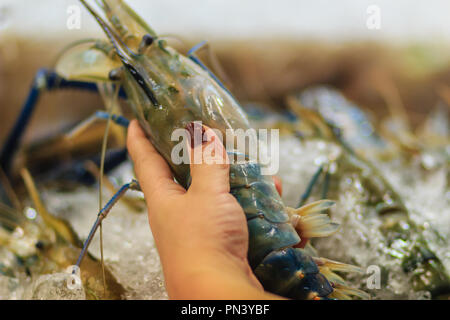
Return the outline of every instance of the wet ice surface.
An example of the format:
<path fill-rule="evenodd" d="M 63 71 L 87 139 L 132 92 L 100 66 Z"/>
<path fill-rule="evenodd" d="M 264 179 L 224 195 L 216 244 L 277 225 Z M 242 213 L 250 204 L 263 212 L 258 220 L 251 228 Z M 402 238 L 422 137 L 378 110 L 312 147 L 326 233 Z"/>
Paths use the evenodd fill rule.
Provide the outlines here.
<path fill-rule="evenodd" d="M 313 242 L 321 256 L 360 266 L 365 270 L 374 265 L 382 269 L 382 279 L 381 288 L 377 290 L 367 290 L 367 275 L 347 277 L 351 285 L 370 292 L 374 299 L 424 299 L 429 298 L 428 292 L 413 292 L 410 279 L 402 270 L 399 259 L 394 258 L 385 246 L 384 238 L 379 229 L 381 222 L 374 210 L 367 210 L 364 192 L 358 178 L 344 173 L 341 183 L 336 207 L 331 210 L 333 220 L 341 224 L 340 230 L 335 235 Z M 104 251 L 106 265 L 126 290 L 125 299 L 167 299 L 159 258 L 148 224 L 146 211 L 134 212 L 121 201 L 104 221 Z M 449 192 L 447 188 L 447 167 L 437 164 L 434 169 L 425 172 L 417 161 L 407 167 L 395 162 L 381 165 L 381 169 L 394 187 L 403 197 L 414 221 L 425 228 L 424 234 L 431 248 L 443 262 L 447 270 L 450 270 L 450 254 L 448 248 L 448 239 L 450 232 Z M 280 168 L 279 175 L 283 182 L 284 200 L 287 205 L 296 207 L 307 184 L 320 165 L 330 157 L 337 157 L 341 151 L 339 147 L 322 141 L 299 142 L 298 138 L 282 135 L 280 143 Z M 96 217 L 98 209 L 98 195 L 96 187 L 82 187 L 74 191 L 64 192 L 52 189 L 42 191 L 42 195 L 49 210 L 70 222 L 81 239 L 85 239 Z M 0 276 L 0 299 L 85 299 L 84 291 L 68 292 L 63 286 L 66 280 L 67 274 L 59 274 L 41 276 L 34 279 L 16 279 Z M 113 176 L 117 184 L 130 181 L 132 177 L 130 164 L 124 164 Z M 100 242 L 97 234 L 89 250 L 95 257 L 100 258 Z M 446 239 L 438 240 L 433 230 L 437 230 Z M 104 203 L 112 195 L 108 192 L 104 192 Z"/>
<path fill-rule="evenodd" d="M 0 300 L 17 300 L 22 299 L 23 296 L 24 286 L 19 279 L 14 278 L 1 275 L 0 276 Z"/>
<path fill-rule="evenodd" d="M 167 298 L 159 257 L 149 226 L 146 209 L 136 213 L 123 203 L 119 202 L 104 221 L 103 225 L 104 255 L 106 265 L 126 291 L 124 299 L 147 300 L 161 300 Z M 96 218 L 98 210 L 98 192 L 95 187 L 89 188 L 85 187 L 72 192 L 64 193 L 53 190 L 49 190 L 44 193 L 44 199 L 50 211 L 70 222 L 81 239 L 86 239 Z M 114 175 L 120 183 L 131 181 L 131 167 L 129 163 L 120 168 Z M 92 243 L 89 252 L 100 260 L 100 238 L 98 232 Z M 111 192 L 104 192 L 103 198 L 105 203 L 111 196 Z M 135 196 L 140 196 L 137 192 L 129 192 Z"/>
<path fill-rule="evenodd" d="M 23 298 L 29 300 L 86 300 L 86 295 L 82 285 L 72 284 L 72 279 L 70 274 L 66 273 L 57 273 L 55 274 L 39 276 L 29 287 Z"/>
<path fill-rule="evenodd" d="M 402 270 L 399 259 L 393 258 L 387 250 L 383 236 L 379 230 L 381 222 L 375 210 L 368 210 L 364 200 L 364 191 L 357 177 L 344 175 L 339 186 L 340 192 L 336 207 L 331 210 L 332 219 L 342 225 L 337 233 L 329 237 L 314 241 L 315 246 L 321 256 L 348 263 L 357 265 L 368 271 L 369 266 L 378 266 L 381 270 L 381 288 L 377 290 L 368 290 L 366 280 L 367 276 L 347 278 L 351 284 L 371 293 L 373 299 L 429 299 L 429 292 L 413 292 L 410 279 Z M 450 235 L 450 217 L 449 194 L 447 187 L 447 167 L 439 166 L 425 174 L 417 161 L 407 167 L 395 161 L 381 166 L 382 173 L 403 198 L 413 220 L 416 224 L 425 228 L 424 235 L 430 246 L 443 263 L 447 271 L 450 270 L 450 253 L 448 249 L 448 239 Z M 321 141 L 310 141 L 303 143 L 294 137 L 283 137 L 280 144 L 280 169 L 279 176 L 283 179 L 284 199 L 285 203 L 290 206 L 297 206 L 301 195 L 304 191 L 308 182 L 319 167 L 324 157 L 328 157 L 334 146 Z M 438 239 L 434 230 L 438 231 L 444 239 Z"/>

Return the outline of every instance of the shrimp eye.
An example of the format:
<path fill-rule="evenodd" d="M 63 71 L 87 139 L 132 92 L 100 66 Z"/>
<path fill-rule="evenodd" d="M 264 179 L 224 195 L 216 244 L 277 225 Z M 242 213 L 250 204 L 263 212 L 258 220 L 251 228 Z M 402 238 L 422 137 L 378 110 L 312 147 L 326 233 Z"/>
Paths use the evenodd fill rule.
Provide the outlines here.
<path fill-rule="evenodd" d="M 37 241 L 35 245 L 35 247 L 39 250 L 43 250 L 45 246 L 44 242 L 40 241 Z"/>
<path fill-rule="evenodd" d="M 142 42 L 146 47 L 151 46 L 154 42 L 155 39 L 149 34 L 147 34 L 143 36 Z"/>
<path fill-rule="evenodd" d="M 151 46 L 154 43 L 155 39 L 154 37 L 149 34 L 145 34 L 147 35 L 144 35 L 139 46 L 138 52 L 139 54 L 143 54 L 147 48 Z"/>
<path fill-rule="evenodd" d="M 119 81 L 121 78 L 123 69 L 121 68 L 117 68 L 119 69 L 114 69 L 110 71 L 109 75 L 109 79 L 112 81 Z"/>

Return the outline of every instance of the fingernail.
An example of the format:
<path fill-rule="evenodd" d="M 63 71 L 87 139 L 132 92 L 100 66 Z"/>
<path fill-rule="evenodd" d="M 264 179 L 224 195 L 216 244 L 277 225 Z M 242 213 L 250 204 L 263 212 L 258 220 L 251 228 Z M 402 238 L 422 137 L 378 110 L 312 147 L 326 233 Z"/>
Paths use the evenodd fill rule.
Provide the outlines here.
<path fill-rule="evenodd" d="M 205 135 L 206 131 L 204 127 L 200 123 L 196 122 L 191 122 L 186 126 L 186 130 L 189 131 L 191 148 L 193 149 L 200 145 L 201 145 L 206 142 Z"/>

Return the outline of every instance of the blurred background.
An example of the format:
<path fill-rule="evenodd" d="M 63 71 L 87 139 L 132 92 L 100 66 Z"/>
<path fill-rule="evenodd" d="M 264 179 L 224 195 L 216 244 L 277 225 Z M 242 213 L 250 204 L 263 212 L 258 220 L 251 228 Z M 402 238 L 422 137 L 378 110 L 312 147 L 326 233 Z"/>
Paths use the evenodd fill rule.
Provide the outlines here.
<path fill-rule="evenodd" d="M 450 3 L 445 0 L 414 1 L 408 0 L 398 0 L 394 1 L 384 0 L 373 1 L 369 0 L 318 0 L 314 1 L 302 0 L 193 0 L 189 1 L 175 0 L 130 0 L 127 2 L 159 32 L 176 34 L 191 39 L 202 37 L 214 40 L 232 39 L 244 39 L 278 37 L 297 39 L 319 39 L 335 41 L 352 40 L 391 40 L 397 41 L 438 40 L 450 40 L 450 22 L 448 18 Z M 62 35 L 66 36 L 67 8 L 73 5 L 79 5 L 78 0 L 0 0 L 3 31 L 16 34 L 37 36 L 45 38 Z M 83 8 L 81 30 L 70 32 L 72 36 L 99 33 L 97 25 Z M 367 21 L 373 6 L 379 7 L 381 16 L 381 28 L 376 32 L 367 28 Z"/>
<path fill-rule="evenodd" d="M 298 0 L 217 0 L 213 1 L 199 0 L 129 0 L 129 4 L 161 34 L 183 39 L 172 43 L 183 51 L 202 39 L 210 41 L 225 71 L 226 82 L 243 102 L 259 102 L 283 109 L 285 94 L 316 84 L 329 84 L 335 86 L 372 113 L 381 117 L 386 113 L 386 98 L 407 108 L 412 125 L 417 125 L 426 113 L 441 99 L 449 99 L 450 71 L 450 18 L 450 2 L 445 0 L 413 1 L 320 0 L 316 1 Z M 51 67 L 59 50 L 72 41 L 93 36 L 104 37 L 94 20 L 76 0 L 0 0 L 0 105 L 2 117 L 0 121 L 0 143 L 4 138 L 26 95 L 32 78 L 39 67 Z M 56 131 L 88 115 L 101 105 L 96 96 L 71 92 L 46 95 L 42 101 L 27 135 L 29 139 Z M 80 28 L 69 29 L 67 25 L 74 5 L 80 8 Z"/>
<path fill-rule="evenodd" d="M 330 199 L 336 199 L 339 204 L 332 214 L 343 227 L 333 237 L 314 243 L 325 257 L 365 267 L 376 264 L 382 266 L 383 290 L 373 292 L 377 299 L 407 298 L 413 299 L 430 297 L 429 287 L 449 289 L 447 278 L 434 276 L 423 264 L 441 267 L 435 261 L 441 260 L 447 274 L 450 269 L 450 255 L 448 250 L 450 193 L 448 122 L 444 121 L 450 110 L 450 0 L 339 0 L 127 0 L 129 4 L 166 40 L 184 54 L 199 41 L 208 40 L 224 72 L 219 71 L 205 52 L 199 53 L 200 58 L 212 68 L 243 105 L 251 104 L 284 111 L 287 107 L 286 96 L 317 85 L 333 86 L 367 112 L 377 132 L 394 145 L 384 155 L 371 156 L 370 151 L 381 151 L 359 130 L 353 132 L 362 142 L 361 152 L 378 166 L 354 165 L 345 147 L 336 161 L 336 145 L 308 139 L 302 140 L 291 132 L 281 139 L 279 176 L 283 182 L 283 199 L 287 205 L 296 206 L 312 175 L 329 160 L 321 190 L 316 188 L 314 197 L 319 199 L 318 191 L 330 189 Z M 24 167 L 29 169 L 50 212 L 68 221 L 82 239 L 87 236 L 98 208 L 97 186 L 82 187 L 76 182 L 95 184 L 99 175 L 96 163 L 103 139 L 105 122 L 69 142 L 60 135 L 104 106 L 98 95 L 84 92 L 64 91 L 44 94 L 27 130 L 23 149 L 14 158 L 9 199 L 15 190 L 19 195 L 17 208 L 21 209 L 20 199 L 26 194 L 18 170 Z M 0 147 L 16 120 L 36 72 L 42 67 L 53 68 L 58 55 L 68 44 L 81 39 L 104 36 L 94 20 L 77 0 L 0 0 Z M 130 215 L 130 203 L 123 202 L 124 208 L 105 219 L 105 252 L 106 266 L 127 290 L 126 298 L 153 299 L 166 298 L 157 252 L 148 230 L 146 215 Z M 109 175 L 112 189 L 131 180 L 132 165 L 128 162 Z M 118 158 L 125 159 L 123 132 L 112 129 L 108 146 Z M 25 286 L 17 280 L 2 278 L 15 286 L 2 286 L 0 271 L 0 289 L 6 289 L 6 296 L 27 297 L 20 292 Z M 54 275 L 36 296 L 48 299 L 54 287 L 58 299 L 63 291 L 53 285 Z M 357 113 L 343 110 L 365 129 L 367 122 Z M 395 193 L 406 203 L 407 215 L 399 214 Z M 91 249 L 99 259 L 100 242 L 97 237 Z M 0 171 L 0 185 L 8 186 L 7 180 Z M 353 279 L 353 283 L 366 290 L 361 279 Z M 40 250 L 38 243 L 29 240 L 32 250 Z M 421 283 L 431 284 L 424 292 Z M 427 242 L 417 241 L 422 234 Z M 435 296 L 443 294 L 432 288 Z"/>

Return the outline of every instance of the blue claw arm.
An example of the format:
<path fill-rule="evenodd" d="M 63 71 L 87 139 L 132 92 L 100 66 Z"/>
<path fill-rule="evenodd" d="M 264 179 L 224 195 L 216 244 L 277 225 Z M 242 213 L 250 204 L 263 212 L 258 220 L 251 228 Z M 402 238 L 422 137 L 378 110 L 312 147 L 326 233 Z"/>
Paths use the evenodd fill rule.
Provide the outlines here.
<path fill-rule="evenodd" d="M 83 248 L 77 261 L 76 265 L 79 269 L 82 262 L 87 253 L 90 244 L 95 234 L 101 223 L 107 216 L 116 203 L 124 196 L 126 192 L 130 190 L 141 191 L 139 183 L 134 179 L 132 182 L 121 187 L 119 191 L 115 194 L 101 211 L 98 215 L 97 219 L 92 228 L 87 239 L 84 244 Z M 75 273 L 76 270 L 72 271 Z"/>
<path fill-rule="evenodd" d="M 0 154 L 0 166 L 8 176 L 10 174 L 11 164 L 14 155 L 17 150 L 26 128 L 32 116 L 40 97 L 43 92 L 50 91 L 67 89 L 86 90 L 84 91 L 99 92 L 96 83 L 77 81 L 70 81 L 65 79 L 52 70 L 44 69 L 40 69 L 37 73 L 33 81 L 32 86 L 18 118 L 3 147 Z M 126 98 L 125 94 L 122 89 L 119 94 L 121 98 Z"/>

